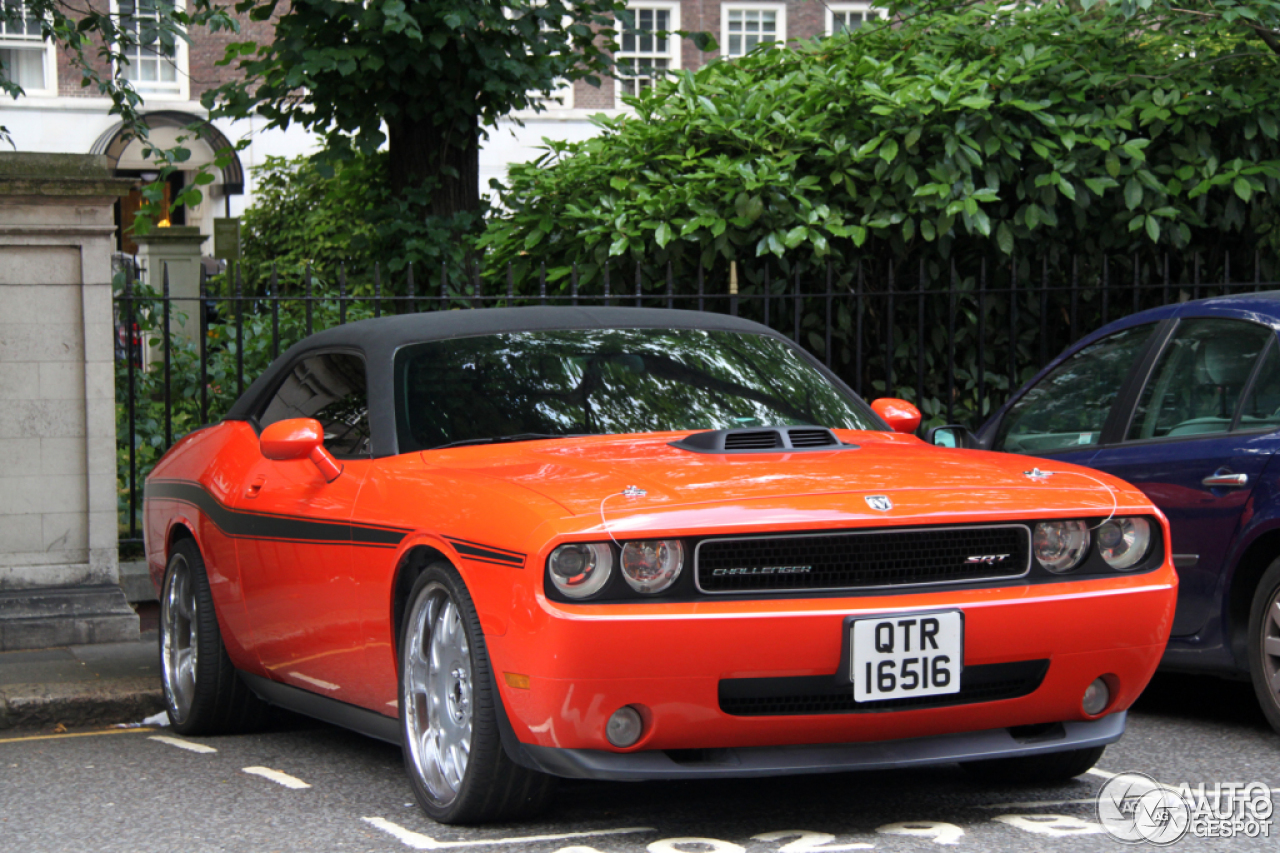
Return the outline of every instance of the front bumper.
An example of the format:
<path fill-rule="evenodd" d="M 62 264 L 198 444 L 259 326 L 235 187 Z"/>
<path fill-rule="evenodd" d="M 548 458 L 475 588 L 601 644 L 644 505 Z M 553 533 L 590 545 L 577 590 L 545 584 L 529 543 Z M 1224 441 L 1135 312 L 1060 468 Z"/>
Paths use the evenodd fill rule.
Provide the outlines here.
<path fill-rule="evenodd" d="M 645 751 L 628 753 L 506 744 L 511 757 L 523 766 L 560 777 L 620 781 L 703 778 L 754 777 L 897 768 L 1035 755 L 1100 746 L 1116 742 L 1124 732 L 1127 712 L 1119 712 L 1094 721 L 1074 721 L 1026 730 L 1004 728 L 883 742 L 712 749 L 685 752 Z"/>
<path fill-rule="evenodd" d="M 732 750 L 741 756 L 760 748 L 826 756 L 824 745 L 862 744 L 848 766 L 862 766 L 868 755 L 896 755 L 899 744 L 942 736 L 968 737 L 1017 727 L 1098 722 L 1080 708 L 1084 691 L 1095 678 L 1106 677 L 1113 694 L 1105 716 L 1127 710 L 1151 677 L 1163 653 L 1173 615 L 1177 580 L 1169 565 L 1142 576 L 1013 587 L 919 592 L 855 598 L 725 601 L 640 605 L 560 606 L 540 597 L 513 619 L 506 635 L 485 637 L 514 740 L 530 755 L 639 755 L 633 762 L 683 766 L 660 755 L 672 750 Z M 957 608 L 965 612 L 964 665 L 975 670 L 1020 662 L 1049 662 L 1042 680 L 1028 692 L 944 707 L 870 708 L 743 715 L 723 703 L 722 683 L 738 680 L 787 682 L 822 680 L 840 671 L 846 617 L 920 611 Z M 603 736 L 609 715 L 626 704 L 639 708 L 646 731 L 631 749 L 613 748 Z M 1042 752 L 1076 748 L 1070 740 L 1036 747 Z M 503 674 L 520 674 L 528 689 L 511 688 Z M 968 760 L 980 757 L 962 750 L 957 756 L 933 761 Z M 561 761 L 540 757 L 530 763 Z"/>

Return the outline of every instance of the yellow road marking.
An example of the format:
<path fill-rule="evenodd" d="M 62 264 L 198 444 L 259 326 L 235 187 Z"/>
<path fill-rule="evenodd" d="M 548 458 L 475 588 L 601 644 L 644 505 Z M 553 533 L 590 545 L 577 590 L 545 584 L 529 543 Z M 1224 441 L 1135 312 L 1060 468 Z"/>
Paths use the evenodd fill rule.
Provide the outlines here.
<path fill-rule="evenodd" d="M 137 727 L 139 728 L 105 730 L 101 731 L 39 735 L 14 738 L 0 739 L 0 744 L 30 741 L 74 738 L 96 736 L 126 734 L 151 732 L 157 729 L 149 727 Z"/>

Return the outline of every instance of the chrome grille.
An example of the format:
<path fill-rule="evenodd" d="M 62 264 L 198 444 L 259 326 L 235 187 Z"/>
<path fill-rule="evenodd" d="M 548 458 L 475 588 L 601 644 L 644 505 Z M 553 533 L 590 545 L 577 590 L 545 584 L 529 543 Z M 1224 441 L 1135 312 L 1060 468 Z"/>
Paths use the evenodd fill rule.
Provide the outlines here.
<path fill-rule="evenodd" d="M 708 539 L 695 546 L 695 576 L 699 590 L 709 593 L 820 591 L 939 584 L 1018 577 L 1028 572 L 1030 564 L 1030 532 L 1024 524 L 819 532 Z"/>

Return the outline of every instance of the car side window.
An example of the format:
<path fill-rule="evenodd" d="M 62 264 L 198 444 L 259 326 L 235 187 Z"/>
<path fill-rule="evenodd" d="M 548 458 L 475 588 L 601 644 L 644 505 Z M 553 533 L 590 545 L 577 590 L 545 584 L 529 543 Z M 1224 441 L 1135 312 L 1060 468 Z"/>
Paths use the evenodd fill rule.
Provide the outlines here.
<path fill-rule="evenodd" d="M 1140 396 L 1126 438 L 1132 440 L 1215 434 L 1229 431 L 1246 384 L 1272 332 L 1267 328 L 1249 322 L 1220 319 L 1194 319 L 1183 321 L 1162 352 Z M 1274 406 L 1266 415 L 1274 414 Z"/>
<path fill-rule="evenodd" d="M 1280 426 L 1280 346 L 1273 345 L 1267 351 L 1260 366 L 1253 388 L 1242 404 L 1237 430 L 1275 429 Z"/>
<path fill-rule="evenodd" d="M 994 446 L 996 450 L 1035 455 L 1097 444 L 1110 410 L 1118 395 L 1122 384 L 1142 353 L 1156 326 L 1151 323 L 1123 330 L 1093 343 L 1067 359 L 1020 398 L 1008 411 L 1001 422 Z"/>
<path fill-rule="evenodd" d="M 366 458 L 371 455 L 365 361 L 359 356 L 348 353 L 326 353 L 305 358 L 292 368 L 259 418 L 259 425 L 264 427 L 281 420 L 292 418 L 313 418 L 321 423 L 325 436 L 325 447 L 336 457 L 342 459 Z"/>

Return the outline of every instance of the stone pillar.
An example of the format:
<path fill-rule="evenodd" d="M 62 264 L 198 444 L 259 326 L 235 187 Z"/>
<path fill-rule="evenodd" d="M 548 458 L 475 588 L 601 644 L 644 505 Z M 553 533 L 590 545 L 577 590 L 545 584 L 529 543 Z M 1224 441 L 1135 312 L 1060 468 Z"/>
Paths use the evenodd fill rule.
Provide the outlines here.
<path fill-rule="evenodd" d="M 129 182 L 113 179 L 105 158 L 99 156 L 0 152 L 0 650 L 122 640 L 137 636 L 138 622 L 119 588 L 111 258 L 114 245 L 113 202 L 128 192 Z"/>
<path fill-rule="evenodd" d="M 201 247 L 206 239 L 195 226 L 154 227 L 148 234 L 132 237 L 139 248 L 139 258 L 146 277 L 146 283 L 158 293 L 162 293 L 164 268 L 168 268 L 171 298 L 178 301 L 172 302 L 173 318 L 172 329 L 192 340 L 199 340 L 199 291 Z M 180 322 L 178 314 L 186 314 L 185 322 Z"/>

